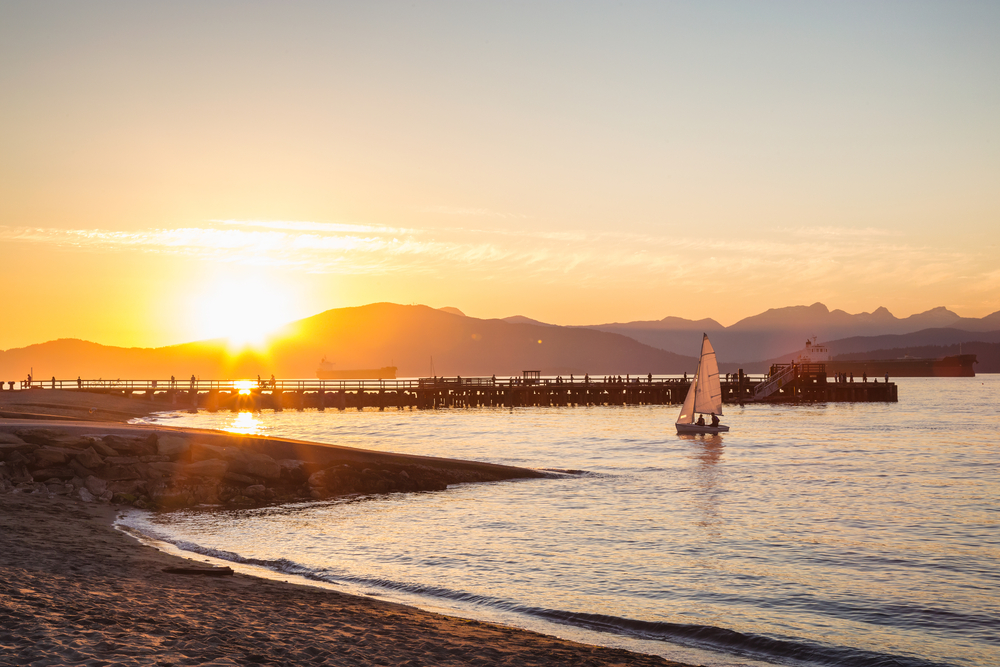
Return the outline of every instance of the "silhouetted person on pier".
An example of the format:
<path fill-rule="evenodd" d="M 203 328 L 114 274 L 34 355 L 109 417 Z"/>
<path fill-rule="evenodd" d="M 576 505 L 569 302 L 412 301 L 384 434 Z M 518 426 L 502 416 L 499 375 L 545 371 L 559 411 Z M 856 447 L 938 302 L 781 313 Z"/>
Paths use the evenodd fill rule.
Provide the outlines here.
<path fill-rule="evenodd" d="M 652 383 L 652 375 L 650 372 L 647 377 L 649 385 L 650 384 Z"/>
<path fill-rule="evenodd" d="M 274 375 L 272 374 L 270 378 L 270 387 L 273 391 L 276 387 L 276 380 Z"/>
<path fill-rule="evenodd" d="M 863 373 L 863 383 L 867 383 L 867 375 L 866 371 L 864 372 Z"/>
<path fill-rule="evenodd" d="M 850 374 L 850 383 L 854 383 L 854 376 L 852 371 Z"/>
<path fill-rule="evenodd" d="M 884 376 L 884 379 L 885 383 L 888 383 L 889 379 L 889 375 L 887 371 Z"/>
<path fill-rule="evenodd" d="M 171 375 L 170 380 L 170 386 L 172 390 L 175 386 L 176 382 L 175 376 Z"/>
<path fill-rule="evenodd" d="M 719 417 L 713 412 L 711 415 L 711 426 L 714 427 L 718 427 L 718 426 L 720 422 Z"/>
<path fill-rule="evenodd" d="M 78 376 L 77 382 L 78 386 L 78 389 L 82 389 L 82 381 L 81 376 Z"/>

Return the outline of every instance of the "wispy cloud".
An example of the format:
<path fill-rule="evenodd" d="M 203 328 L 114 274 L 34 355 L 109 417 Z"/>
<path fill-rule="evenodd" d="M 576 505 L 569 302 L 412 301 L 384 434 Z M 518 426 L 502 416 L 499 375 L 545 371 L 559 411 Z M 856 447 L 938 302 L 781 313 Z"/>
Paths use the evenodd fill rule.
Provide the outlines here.
<path fill-rule="evenodd" d="M 845 233 L 825 233 L 823 228 L 802 229 L 802 233 L 724 238 L 578 231 L 562 232 L 462 229 L 426 230 L 352 223 L 300 221 L 220 220 L 201 226 L 133 231 L 0 227 L 0 240 L 47 244 L 98 252 L 147 252 L 328 274 L 459 274 L 473 278 L 529 278 L 541 284 L 557 284 L 570 278 L 577 285 L 652 285 L 701 293 L 717 293 L 737 287 L 748 294 L 794 289 L 822 293 L 841 283 L 877 277 L 882 287 L 912 288 L 954 281 L 969 285 L 997 283 L 995 266 L 974 255 L 900 243 L 876 230 L 856 230 Z"/>

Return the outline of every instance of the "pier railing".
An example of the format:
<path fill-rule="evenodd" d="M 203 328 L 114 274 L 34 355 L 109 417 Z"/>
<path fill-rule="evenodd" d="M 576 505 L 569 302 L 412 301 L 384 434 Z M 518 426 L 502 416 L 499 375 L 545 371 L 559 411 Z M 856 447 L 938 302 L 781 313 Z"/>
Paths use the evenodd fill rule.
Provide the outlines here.
<path fill-rule="evenodd" d="M 526 379 L 521 376 L 466 377 L 462 376 L 395 379 L 360 379 L 326 380 L 308 378 L 286 379 L 230 379 L 226 380 L 152 379 L 145 380 L 127 379 L 36 379 L 7 383 L 13 390 L 15 383 L 19 389 L 51 389 L 102 392 L 159 392 L 176 391 L 181 392 L 242 391 L 246 393 L 273 392 L 286 392 L 385 391 L 479 387 L 579 387 L 591 385 L 608 385 L 635 386 L 687 384 L 690 380 L 682 376 L 613 376 L 591 377 L 586 375 L 577 377 L 552 376 Z M 760 382 L 762 378 L 746 375 L 747 382 Z"/>

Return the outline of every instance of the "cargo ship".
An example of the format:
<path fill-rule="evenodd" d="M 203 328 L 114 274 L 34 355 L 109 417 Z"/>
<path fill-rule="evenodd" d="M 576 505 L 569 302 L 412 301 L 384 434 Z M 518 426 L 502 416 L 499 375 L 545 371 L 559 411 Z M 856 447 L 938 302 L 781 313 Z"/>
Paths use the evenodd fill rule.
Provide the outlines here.
<path fill-rule="evenodd" d="M 325 357 L 321 361 L 320 365 L 316 372 L 317 379 L 327 380 L 339 380 L 396 379 L 397 366 L 388 366 L 377 369 L 358 369 L 352 370 L 334 369 L 334 363 L 327 361 Z"/>
<path fill-rule="evenodd" d="M 895 359 L 845 359 L 831 358 L 826 347 L 815 343 L 815 339 L 811 339 L 806 342 L 805 350 L 798 357 L 798 363 L 825 363 L 827 375 L 846 374 L 859 378 L 866 374 L 870 377 L 884 377 L 887 373 L 890 378 L 899 377 L 975 377 L 974 364 L 978 363 L 976 354 L 963 354 L 934 358 L 917 358 L 906 356 Z"/>
<path fill-rule="evenodd" d="M 866 373 L 870 377 L 881 377 L 887 374 L 891 377 L 975 377 L 974 364 L 978 362 L 976 354 L 962 354 L 933 359 L 906 357 L 895 359 L 869 360 L 842 360 L 834 359 L 826 362 L 828 375 L 839 373 L 853 374 L 857 378 Z"/>

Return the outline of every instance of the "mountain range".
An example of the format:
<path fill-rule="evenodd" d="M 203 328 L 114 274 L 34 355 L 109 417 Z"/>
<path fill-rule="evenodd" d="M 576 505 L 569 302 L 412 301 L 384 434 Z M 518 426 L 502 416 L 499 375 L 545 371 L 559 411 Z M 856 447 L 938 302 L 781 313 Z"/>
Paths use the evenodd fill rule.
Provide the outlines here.
<path fill-rule="evenodd" d="M 849 338 L 908 334 L 930 329 L 937 330 L 935 340 L 912 344 L 945 345 L 983 338 L 968 338 L 965 333 L 1000 331 L 1000 310 L 982 318 L 963 318 L 942 306 L 904 318 L 896 318 L 883 306 L 870 313 L 849 314 L 842 310 L 829 310 L 823 303 L 815 303 L 810 306 L 796 306 L 774 309 L 745 318 L 726 328 L 711 318 L 695 321 L 670 316 L 661 320 L 593 325 L 588 328 L 625 335 L 657 348 L 684 354 L 697 350 L 702 332 L 708 333 L 721 358 L 734 363 L 746 363 L 779 357 L 801 349 L 807 339 L 815 337 L 820 343 Z M 880 343 L 868 350 L 885 346 Z"/>
<path fill-rule="evenodd" d="M 675 374 L 694 371 L 702 333 L 709 333 L 718 355 L 722 372 L 762 372 L 773 362 L 787 363 L 813 335 L 835 355 L 888 354 L 903 356 L 911 348 L 945 349 L 961 344 L 981 343 L 984 363 L 977 372 L 999 372 L 991 363 L 993 346 L 1000 347 L 1000 311 L 982 318 L 963 318 L 942 307 L 905 318 L 896 318 L 884 308 L 853 315 L 818 304 L 769 310 L 726 327 L 711 319 L 691 320 L 669 316 L 661 320 L 584 326 L 557 326 L 517 315 L 503 319 L 483 319 L 465 316 L 459 309 L 381 303 L 358 307 L 334 309 L 286 325 L 274 334 L 263 350 L 231 350 L 226 340 L 209 340 L 157 348 L 122 348 L 73 339 L 63 339 L 0 352 L 0 381 L 20 380 L 33 370 L 35 378 L 159 378 L 198 376 L 205 379 L 265 376 L 312 378 L 324 356 L 341 370 L 398 366 L 398 377 L 516 375 L 525 370 L 540 370 L 544 375 Z"/>

